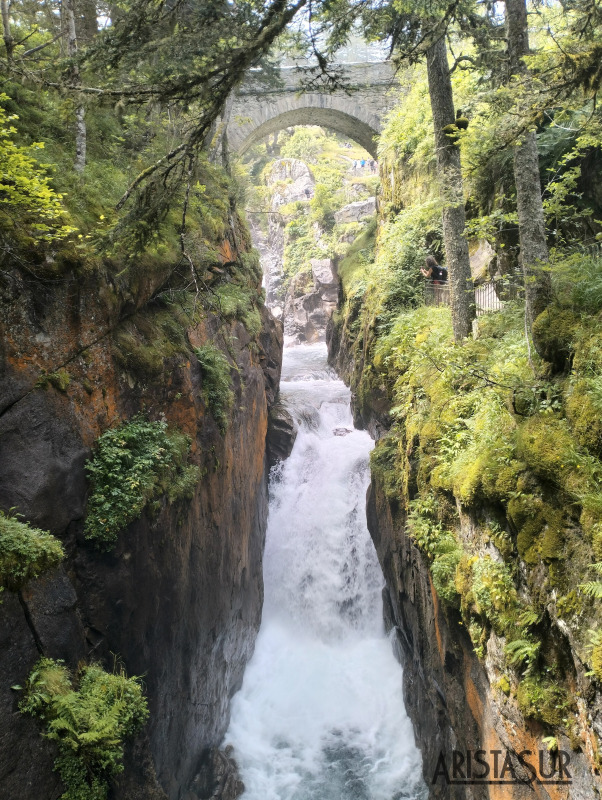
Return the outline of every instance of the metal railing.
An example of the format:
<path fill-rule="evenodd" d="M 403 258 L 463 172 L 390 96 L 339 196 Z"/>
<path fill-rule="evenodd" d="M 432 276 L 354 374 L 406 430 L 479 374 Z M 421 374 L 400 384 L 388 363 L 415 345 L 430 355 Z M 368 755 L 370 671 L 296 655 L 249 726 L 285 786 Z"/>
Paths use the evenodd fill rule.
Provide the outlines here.
<path fill-rule="evenodd" d="M 501 310 L 507 301 L 517 299 L 521 292 L 521 286 L 513 276 L 508 278 L 502 278 L 481 284 L 475 288 L 476 315 L 480 316 L 484 314 Z M 448 282 L 442 283 L 426 280 L 424 284 L 424 290 L 423 297 L 425 305 L 432 306 L 451 305 L 450 287 Z"/>

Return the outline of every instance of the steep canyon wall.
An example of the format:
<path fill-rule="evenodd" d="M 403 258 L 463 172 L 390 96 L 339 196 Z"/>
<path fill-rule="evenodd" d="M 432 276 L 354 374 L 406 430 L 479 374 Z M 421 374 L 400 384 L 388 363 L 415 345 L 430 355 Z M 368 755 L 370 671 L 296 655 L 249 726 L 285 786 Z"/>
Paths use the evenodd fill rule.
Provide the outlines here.
<path fill-rule="evenodd" d="M 367 506 L 368 524 L 385 577 L 384 608 L 386 625 L 395 631 L 396 650 L 403 667 L 404 695 L 408 712 L 413 720 L 416 739 L 422 751 L 424 776 L 432 798 L 494 800 L 501 798 L 581 799 L 599 797 L 601 786 L 598 768 L 599 696 L 576 647 L 569 627 L 558 615 L 553 596 L 545 598 L 546 609 L 539 622 L 546 656 L 570 686 L 569 701 L 541 712 L 544 719 L 524 714 L 516 701 L 516 686 L 508 681 L 504 638 L 492 630 L 479 657 L 459 610 L 440 598 L 432 580 L 431 563 L 408 530 L 408 508 L 399 485 L 403 485 L 410 500 L 417 496 L 417 481 L 424 481 L 424 472 L 418 475 L 421 444 L 417 436 L 402 440 L 386 438 L 394 425 L 389 391 L 373 364 L 375 326 L 358 324 L 359 306 L 347 298 L 341 288 L 340 311 L 328 328 L 329 361 L 352 388 L 354 421 L 384 443 L 379 461 L 374 462 Z M 456 505 L 452 497 L 457 539 L 489 561 L 500 564 L 501 558 L 493 542 L 483 532 L 487 520 L 501 519 L 499 505 L 478 502 Z M 518 754 L 530 751 L 524 758 L 538 770 L 541 751 L 545 771 L 554 773 L 554 752 L 548 752 L 547 740 L 569 760 L 570 781 L 558 782 L 558 771 L 550 781 L 533 780 L 532 771 L 519 762 Z M 491 771 L 489 783 L 468 780 L 465 754 L 483 750 Z M 386 471 L 400 469 L 394 455 L 399 447 L 408 473 L 398 476 Z M 584 555 L 579 547 L 569 556 L 586 574 L 588 565 L 579 561 Z M 505 773 L 506 786 L 499 780 L 507 753 L 513 768 Z M 459 766 L 453 783 L 453 751 L 458 751 Z M 483 776 L 483 768 L 473 763 L 474 775 Z M 539 586 L 545 586 L 543 568 L 539 567 Z M 450 782 L 446 778 L 440 763 L 442 753 Z M 499 763 L 494 776 L 494 760 L 499 757 Z M 384 464 L 391 452 L 391 466 Z"/>
<path fill-rule="evenodd" d="M 33 276 L 16 265 L 0 275 L 0 507 L 59 537 L 67 553 L 63 565 L 26 584 L 19 592 L 3 591 L 0 609 L 0 797 L 4 800 L 56 799 L 62 790 L 52 763 L 57 752 L 41 737 L 38 722 L 17 712 L 20 693 L 10 688 L 23 683 L 40 654 L 65 661 L 72 670 L 81 662 L 99 661 L 109 670 L 122 664 L 128 675 L 142 675 L 151 713 L 145 731 L 126 751 L 126 769 L 114 786 L 114 798 L 151 800 L 206 797 L 187 790 L 211 748 L 218 746 L 228 723 L 229 699 L 239 686 L 258 631 L 262 602 L 262 557 L 267 509 L 266 436 L 269 410 L 278 391 L 283 330 L 263 305 L 257 305 L 260 326 L 203 306 L 202 300 L 184 320 L 175 302 L 166 304 L 173 266 L 152 263 L 116 276 L 109 266 L 87 274 L 75 268 Z M 191 499 L 169 503 L 165 496 L 122 531 L 112 552 L 100 552 L 82 535 L 88 488 L 84 466 L 100 433 L 140 413 L 153 420 L 164 419 L 191 438 L 191 462 L 199 466 L 201 478 Z M 192 348 L 211 342 L 229 359 L 234 401 L 222 430 L 208 408 L 202 371 Z M 221 247 L 222 274 L 241 265 L 249 241 L 234 221 Z M 153 340 L 162 337 L 161 324 L 176 344 L 153 352 Z"/>

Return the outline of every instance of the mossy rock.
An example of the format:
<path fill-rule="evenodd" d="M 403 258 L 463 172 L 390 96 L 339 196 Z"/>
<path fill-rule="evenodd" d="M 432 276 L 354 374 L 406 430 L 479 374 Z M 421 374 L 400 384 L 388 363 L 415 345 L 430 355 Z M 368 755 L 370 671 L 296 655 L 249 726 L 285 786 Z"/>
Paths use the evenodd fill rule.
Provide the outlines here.
<path fill-rule="evenodd" d="M 565 422 L 550 414 L 539 414 L 525 421 L 517 431 L 517 455 L 538 477 L 558 483 L 564 471 L 568 470 L 570 461 L 574 451 L 574 442 L 570 431 Z"/>
<path fill-rule="evenodd" d="M 64 369 L 60 369 L 55 372 L 42 374 L 38 379 L 35 387 L 44 389 L 50 386 L 65 394 L 71 382 L 71 375 Z"/>
<path fill-rule="evenodd" d="M 399 499 L 401 492 L 401 487 L 404 477 L 404 473 L 400 465 L 399 439 L 394 435 L 390 435 L 380 439 L 371 453 L 370 462 L 372 475 L 381 485 L 387 499 Z"/>
<path fill-rule="evenodd" d="M 186 318 L 180 310 L 170 308 L 156 311 L 150 310 L 141 311 L 132 319 L 121 324 L 114 333 L 112 353 L 116 361 L 128 371 L 141 378 L 155 378 L 164 372 L 166 360 L 180 354 L 186 353 L 188 349 L 185 332 L 186 328 Z"/>
<path fill-rule="evenodd" d="M 519 495 L 510 499 L 507 508 L 509 518 L 517 531 L 517 548 L 519 555 L 527 564 L 534 565 L 542 559 L 547 560 L 555 560 L 562 556 L 563 543 L 564 519 L 561 511 L 545 503 L 542 498 L 534 495 Z"/>
<path fill-rule="evenodd" d="M 583 600 L 583 596 L 573 589 L 565 595 L 561 595 L 556 602 L 556 607 L 559 618 L 568 618 L 582 614 L 584 602 Z"/>
<path fill-rule="evenodd" d="M 550 307 L 543 312 L 533 321 L 532 334 L 538 353 L 559 372 L 566 370 L 574 352 L 576 336 L 580 328 L 580 317 L 572 311 L 555 307 Z"/>
<path fill-rule="evenodd" d="M 507 500 L 517 489 L 517 485 L 521 474 L 526 466 L 521 462 L 513 460 L 508 464 L 503 464 L 499 470 L 492 473 L 487 473 L 483 475 L 482 481 L 484 494 L 488 499 L 499 500 Z"/>
<path fill-rule="evenodd" d="M 567 713 L 569 704 L 567 694 L 564 688 L 559 686 L 557 682 L 552 682 L 539 676 L 526 676 L 520 683 L 517 690 L 517 700 L 520 710 L 526 718 L 541 721 L 555 728 L 561 725 Z"/>
<path fill-rule="evenodd" d="M 597 456 L 602 458 L 602 404 L 600 400 L 599 385 L 600 381 L 589 378 L 580 378 L 572 383 L 566 398 L 566 413 L 571 425 L 572 430 L 579 444 Z"/>

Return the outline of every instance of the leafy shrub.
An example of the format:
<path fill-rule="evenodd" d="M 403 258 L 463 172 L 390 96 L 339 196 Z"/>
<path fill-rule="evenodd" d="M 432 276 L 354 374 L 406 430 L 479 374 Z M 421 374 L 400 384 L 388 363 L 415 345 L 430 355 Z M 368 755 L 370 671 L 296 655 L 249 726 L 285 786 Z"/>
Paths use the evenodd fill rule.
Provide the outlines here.
<path fill-rule="evenodd" d="M 128 678 L 123 674 L 109 674 L 98 665 L 84 666 L 78 677 L 78 687 L 74 688 L 71 676 L 64 663 L 41 657 L 28 678 L 25 694 L 19 706 L 21 712 L 30 714 L 40 719 L 44 726 L 44 737 L 57 744 L 59 752 L 55 765 L 66 788 L 61 800 L 106 800 L 110 778 L 123 771 L 124 740 L 136 734 L 148 717 L 148 709 L 139 680 L 134 677 Z"/>
<path fill-rule="evenodd" d="M 38 142 L 27 148 L 17 146 L 11 139 L 17 131 L 11 123 L 17 119 L 17 115 L 7 114 L 3 106 L 10 100 L 6 94 L 0 92 L 0 229 L 13 230 L 20 226 L 28 235 L 48 241 L 54 241 L 65 237 L 76 229 L 63 223 L 64 210 L 62 204 L 62 195 L 57 193 L 51 188 L 43 167 L 30 155 L 31 151 L 41 151 L 44 145 Z"/>
<path fill-rule="evenodd" d="M 430 558 L 434 558 L 437 551 L 437 544 L 445 534 L 441 523 L 437 518 L 437 498 L 433 493 L 424 497 L 419 497 L 409 503 L 409 511 L 407 521 L 408 533 L 419 548 Z"/>
<path fill-rule="evenodd" d="M 117 427 L 106 431 L 99 437 L 93 458 L 85 467 L 92 484 L 84 533 L 101 548 L 108 549 L 116 542 L 119 531 L 138 517 L 148 502 L 166 493 L 170 502 L 191 497 L 200 476 L 199 467 L 186 464 L 191 439 L 176 430 L 169 430 L 166 421 L 151 422 L 140 415 Z"/>
<path fill-rule="evenodd" d="M 217 347 L 209 343 L 194 349 L 200 365 L 203 379 L 203 393 L 206 402 L 223 434 L 227 428 L 228 422 L 228 413 L 232 407 L 234 400 L 234 395 L 231 385 L 231 367 L 226 357 Z"/>
<path fill-rule="evenodd" d="M 33 527 L 19 520 L 0 511 L 0 584 L 14 591 L 19 588 L 29 580 L 58 565 L 64 557 L 64 551 L 60 542 L 49 533 Z"/>

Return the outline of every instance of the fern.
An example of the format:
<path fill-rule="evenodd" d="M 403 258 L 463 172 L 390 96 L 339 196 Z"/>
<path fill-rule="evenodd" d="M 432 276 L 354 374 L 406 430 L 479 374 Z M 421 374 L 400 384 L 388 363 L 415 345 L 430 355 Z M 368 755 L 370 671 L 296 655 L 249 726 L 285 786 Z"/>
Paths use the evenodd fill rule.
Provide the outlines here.
<path fill-rule="evenodd" d="M 148 716 L 147 705 L 137 678 L 107 673 L 98 665 L 85 666 L 79 674 L 79 688 L 75 688 L 65 664 L 43 657 L 35 666 L 28 679 L 25 695 L 19 706 L 21 713 L 29 713 L 41 719 L 45 726 L 44 737 L 57 744 L 59 752 L 55 765 L 66 788 L 61 800 L 106 800 L 110 777 L 123 771 L 123 756 L 124 740 L 137 732 Z"/>
<path fill-rule="evenodd" d="M 580 585 L 579 588 L 584 595 L 597 599 L 602 599 L 602 581 L 590 581 Z M 589 565 L 597 574 L 602 575 L 602 562 L 600 562 Z"/>
<path fill-rule="evenodd" d="M 596 581 L 598 582 L 588 582 L 580 585 L 579 587 L 583 594 L 596 599 L 602 599 L 602 582 Z"/>
<path fill-rule="evenodd" d="M 519 616 L 517 620 L 517 624 L 519 628 L 524 629 L 532 626 L 536 624 L 539 620 L 539 615 L 534 610 L 530 609 L 525 609 Z"/>
<path fill-rule="evenodd" d="M 533 668 L 537 660 L 541 644 L 530 639 L 518 639 L 508 643 L 505 648 L 505 653 L 508 658 L 508 662 L 513 666 L 526 667 L 526 674 L 529 674 Z"/>

